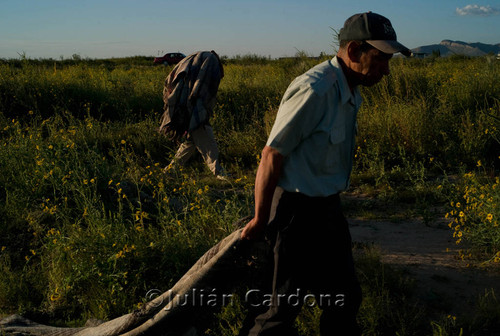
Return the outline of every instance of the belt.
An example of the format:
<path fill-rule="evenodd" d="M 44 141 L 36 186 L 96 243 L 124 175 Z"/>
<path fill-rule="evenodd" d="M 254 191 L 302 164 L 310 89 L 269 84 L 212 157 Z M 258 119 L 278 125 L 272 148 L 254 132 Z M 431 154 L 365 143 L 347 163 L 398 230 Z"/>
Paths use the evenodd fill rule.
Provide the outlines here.
<path fill-rule="evenodd" d="M 294 192 L 284 191 L 281 197 L 283 201 L 290 202 L 299 206 L 303 206 L 305 205 L 315 207 L 313 208 L 319 207 L 323 207 L 340 206 L 340 197 L 339 193 L 334 194 L 327 196 L 309 196 L 299 192 Z"/>

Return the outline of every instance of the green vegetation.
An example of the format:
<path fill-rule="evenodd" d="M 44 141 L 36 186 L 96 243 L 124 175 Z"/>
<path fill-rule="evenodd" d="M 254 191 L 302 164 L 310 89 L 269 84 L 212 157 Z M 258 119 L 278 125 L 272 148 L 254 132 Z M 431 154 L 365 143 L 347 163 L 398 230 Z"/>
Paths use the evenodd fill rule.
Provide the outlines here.
<path fill-rule="evenodd" d="M 119 316 L 142 304 L 146 292 L 153 288 L 167 289 L 211 246 L 230 232 L 234 221 L 252 213 L 254 173 L 283 92 L 293 78 L 319 61 L 305 58 L 274 61 L 256 56 L 226 60 L 225 76 L 221 83 L 213 123 L 224 164 L 232 174 L 231 182 L 216 181 L 199 160 L 180 171 L 162 173 L 177 148 L 156 132 L 162 110 L 162 86 L 170 67 L 154 66 L 142 58 L 109 60 L 13 60 L 0 62 L 0 299 L 0 313 L 18 312 L 42 322 L 79 324 L 91 317 L 105 319 Z M 500 64 L 481 58 L 437 58 L 428 60 L 392 59 L 391 75 L 374 87 L 361 89 L 365 101 L 359 116 L 358 144 L 351 189 L 390 203 L 414 204 L 412 213 L 430 224 L 437 216 L 432 209 L 439 205 L 447 208 L 451 236 L 465 246 L 459 257 L 497 267 L 500 261 L 499 198 L 498 173 L 500 158 Z M 437 318 L 412 300 L 412 279 L 400 271 L 382 264 L 374 248 L 358 245 L 356 255 L 365 294 L 360 320 L 367 335 L 452 335 L 462 331 L 472 333 L 490 326 L 500 319 L 495 292 L 481 298 L 477 315 L 470 320 L 442 313 Z M 230 306 L 220 312 L 219 323 L 211 328 L 213 335 L 230 335 L 242 316 L 241 307 Z M 304 334 L 315 335 L 318 311 L 305 309 L 297 323 Z"/>

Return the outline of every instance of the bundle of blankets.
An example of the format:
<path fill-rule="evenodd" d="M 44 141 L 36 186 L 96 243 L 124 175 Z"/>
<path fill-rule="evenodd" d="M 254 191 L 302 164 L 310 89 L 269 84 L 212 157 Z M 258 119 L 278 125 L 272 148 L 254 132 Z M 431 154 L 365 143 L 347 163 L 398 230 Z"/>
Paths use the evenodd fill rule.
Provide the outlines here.
<path fill-rule="evenodd" d="M 214 107 L 216 102 L 216 96 L 220 82 L 224 75 L 223 67 L 219 57 L 216 52 L 212 51 L 201 51 L 190 55 L 185 58 L 178 64 L 174 68 L 166 78 L 163 91 L 164 109 L 159 128 L 159 132 L 165 135 L 173 140 L 177 140 L 187 133 L 196 129 L 203 125 L 208 124 Z"/>

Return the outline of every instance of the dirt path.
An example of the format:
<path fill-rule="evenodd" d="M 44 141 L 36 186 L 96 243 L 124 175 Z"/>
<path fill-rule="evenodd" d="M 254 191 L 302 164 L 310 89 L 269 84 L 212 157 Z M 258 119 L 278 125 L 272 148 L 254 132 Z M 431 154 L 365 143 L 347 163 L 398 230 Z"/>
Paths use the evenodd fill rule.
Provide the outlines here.
<path fill-rule="evenodd" d="M 470 312 L 477 299 L 478 295 L 485 294 L 485 291 L 493 289 L 496 295 L 500 295 L 500 274 L 499 267 L 486 269 L 475 266 L 467 265 L 467 261 L 463 261 L 458 258 L 458 250 L 463 246 L 456 245 L 449 228 L 447 220 L 440 218 L 427 225 L 422 220 L 409 218 L 404 220 L 393 221 L 382 219 L 368 220 L 351 216 L 348 220 L 350 224 L 353 241 L 368 243 L 372 243 L 380 248 L 383 262 L 408 270 L 417 281 L 417 295 L 427 303 L 436 305 L 453 315 Z"/>

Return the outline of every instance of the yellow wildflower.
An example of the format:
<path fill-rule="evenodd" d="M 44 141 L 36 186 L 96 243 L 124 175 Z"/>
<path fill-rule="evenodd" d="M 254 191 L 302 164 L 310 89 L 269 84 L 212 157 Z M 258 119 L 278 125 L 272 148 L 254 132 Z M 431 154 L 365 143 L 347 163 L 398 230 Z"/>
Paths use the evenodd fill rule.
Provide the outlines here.
<path fill-rule="evenodd" d="M 50 299 L 52 301 L 56 301 L 60 299 L 60 293 L 59 295 L 58 290 L 56 287 L 55 293 L 51 294 Z"/>

